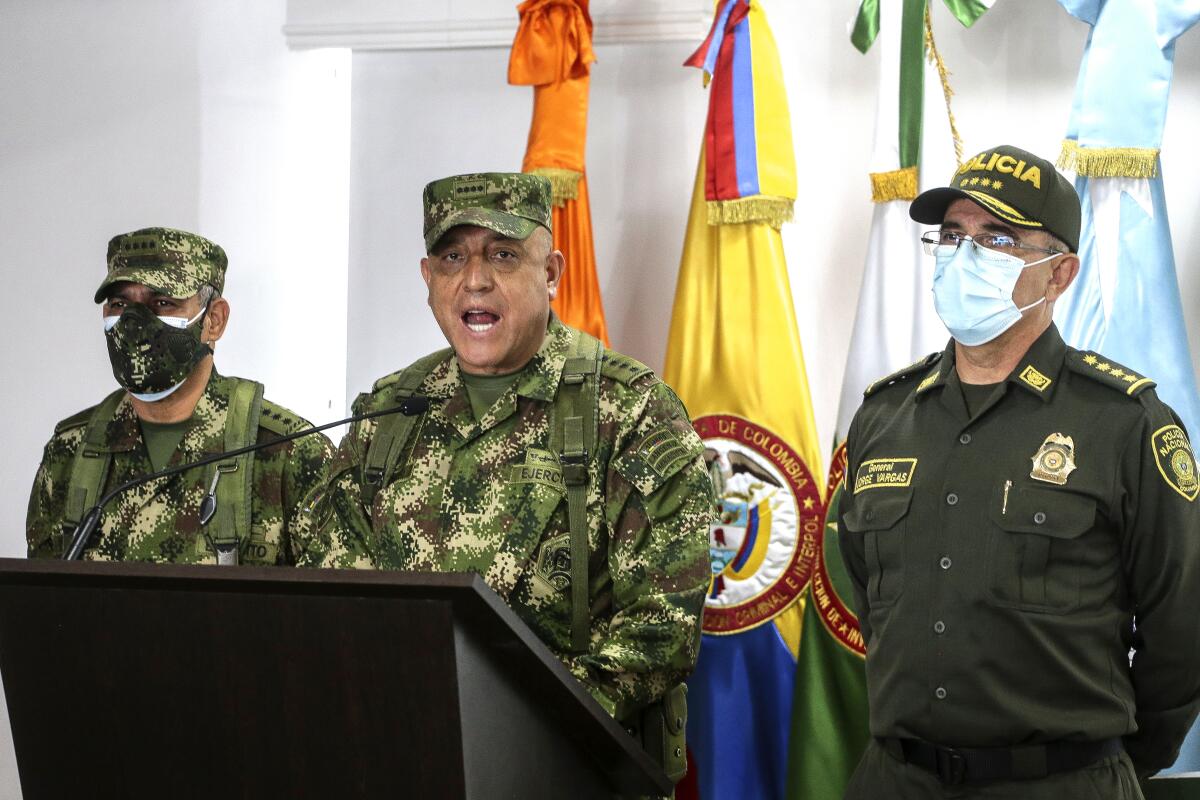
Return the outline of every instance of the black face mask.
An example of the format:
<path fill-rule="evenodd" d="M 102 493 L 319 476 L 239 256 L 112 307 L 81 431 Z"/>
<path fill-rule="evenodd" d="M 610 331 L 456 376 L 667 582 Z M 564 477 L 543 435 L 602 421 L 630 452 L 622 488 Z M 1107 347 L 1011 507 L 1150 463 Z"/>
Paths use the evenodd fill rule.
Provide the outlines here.
<path fill-rule="evenodd" d="M 212 353 L 211 348 L 200 340 L 207 307 L 192 321 L 175 318 L 160 318 L 143 303 L 131 303 L 113 323 L 105 322 L 107 344 L 114 376 L 119 384 L 137 398 L 148 401 L 160 399 L 181 385 L 200 360 Z M 166 323 L 166 319 L 177 320 L 185 324 L 181 327 Z"/>

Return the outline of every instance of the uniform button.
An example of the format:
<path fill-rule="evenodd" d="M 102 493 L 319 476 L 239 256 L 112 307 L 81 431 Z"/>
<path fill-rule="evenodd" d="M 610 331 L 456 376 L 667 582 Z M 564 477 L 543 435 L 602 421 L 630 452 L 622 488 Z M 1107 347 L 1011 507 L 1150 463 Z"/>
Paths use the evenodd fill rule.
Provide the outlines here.
<path fill-rule="evenodd" d="M 934 623 L 933 628 L 936 634 L 942 634 L 945 632 L 946 628 L 944 621 L 939 620 Z"/>
<path fill-rule="evenodd" d="M 943 687 L 937 687 L 935 691 L 935 697 L 940 700 L 944 700 L 948 694 L 947 690 Z"/>
<path fill-rule="evenodd" d="M 871 509 L 864 512 L 864 517 L 867 522 L 873 521 L 874 517 L 874 513 Z"/>
<path fill-rule="evenodd" d="M 962 433 L 959 438 L 959 442 L 964 445 L 969 444 L 972 440 L 972 436 L 968 433 Z"/>
<path fill-rule="evenodd" d="M 1039 511 L 1034 514 L 1034 522 L 1039 525 L 1043 524 L 1046 520 L 1046 513 Z"/>
<path fill-rule="evenodd" d="M 957 494 L 953 493 L 949 493 L 946 497 L 947 504 L 951 506 L 955 506 L 959 502 L 959 498 Z"/>
<path fill-rule="evenodd" d="M 948 570 L 952 565 L 952 561 L 948 556 L 943 556 L 939 562 L 939 566 L 944 570 Z"/>

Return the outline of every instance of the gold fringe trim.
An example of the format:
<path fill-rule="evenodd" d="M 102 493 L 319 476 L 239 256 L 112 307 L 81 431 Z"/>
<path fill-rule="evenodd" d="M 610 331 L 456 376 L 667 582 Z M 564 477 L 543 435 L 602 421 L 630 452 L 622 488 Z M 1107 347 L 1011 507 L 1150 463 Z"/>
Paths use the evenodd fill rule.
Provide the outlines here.
<path fill-rule="evenodd" d="M 894 200 L 911 200 L 916 198 L 918 194 L 918 169 L 915 165 L 888 172 L 870 173 L 870 177 L 872 188 L 872 200 L 876 203 L 882 203 Z"/>
<path fill-rule="evenodd" d="M 562 168 L 546 167 L 540 167 L 529 172 L 546 178 L 550 181 L 552 189 L 552 202 L 554 206 L 561 207 L 569 200 L 578 199 L 578 185 L 583 176 L 582 172 Z"/>
<path fill-rule="evenodd" d="M 925 42 L 928 60 L 936 65 L 943 91 L 948 119 L 954 147 L 957 165 L 961 167 L 963 160 L 963 143 L 956 125 L 956 121 L 951 108 L 951 99 L 954 94 L 948 80 L 950 74 L 935 44 L 929 8 L 927 4 L 925 11 L 924 19 L 925 29 Z"/>
<path fill-rule="evenodd" d="M 728 200 L 707 201 L 707 221 L 709 225 L 737 224 L 752 222 L 765 222 L 778 229 L 786 222 L 790 222 L 793 218 L 794 200 L 790 198 L 760 195 Z"/>
<path fill-rule="evenodd" d="M 1063 140 L 1063 147 L 1057 163 L 1057 167 L 1074 171 L 1077 175 L 1091 177 L 1118 177 L 1151 178 L 1157 176 L 1157 164 L 1160 150 L 1156 148 L 1100 148 L 1080 146 L 1076 140 Z"/>

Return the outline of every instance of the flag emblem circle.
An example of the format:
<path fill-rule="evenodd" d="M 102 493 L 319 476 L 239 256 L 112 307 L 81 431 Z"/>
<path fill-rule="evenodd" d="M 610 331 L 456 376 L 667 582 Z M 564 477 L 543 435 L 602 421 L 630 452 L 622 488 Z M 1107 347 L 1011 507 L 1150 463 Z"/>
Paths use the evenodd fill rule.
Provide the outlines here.
<path fill-rule="evenodd" d="M 790 445 L 766 428 L 740 416 L 719 413 L 694 419 L 694 427 L 705 443 L 705 459 L 717 493 L 720 510 L 718 520 L 710 526 L 709 548 L 712 577 L 706 598 L 703 631 L 710 634 L 732 634 L 761 625 L 781 613 L 804 592 L 813 571 L 822 522 L 822 506 L 819 491 L 807 465 Z"/>

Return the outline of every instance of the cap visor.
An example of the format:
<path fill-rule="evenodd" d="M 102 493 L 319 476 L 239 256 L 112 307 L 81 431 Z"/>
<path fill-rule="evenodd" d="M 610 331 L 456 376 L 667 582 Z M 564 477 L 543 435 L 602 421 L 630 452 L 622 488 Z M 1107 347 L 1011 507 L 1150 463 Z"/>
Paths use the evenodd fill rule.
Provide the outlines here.
<path fill-rule="evenodd" d="M 539 226 L 539 222 L 493 209 L 469 208 L 452 213 L 425 235 L 427 251 L 432 251 L 437 242 L 452 228 L 463 225 L 483 227 L 515 240 L 524 240 Z"/>
<path fill-rule="evenodd" d="M 104 302 L 107 297 L 109 287 L 120 282 L 130 282 L 144 285 L 156 293 L 177 299 L 185 299 L 195 295 L 203 284 L 199 283 L 193 286 L 167 282 L 163 280 L 166 276 L 161 269 L 149 268 L 125 269 L 109 274 L 100 285 L 94 296 L 94 302 L 98 304 Z"/>
<path fill-rule="evenodd" d="M 969 199 L 996 217 L 1019 227 L 1034 228 L 1044 228 L 1042 223 L 1027 217 L 1018 209 L 985 193 L 959 189 L 954 187 L 939 187 L 922 193 L 910 203 L 910 217 L 915 221 L 927 224 L 942 224 L 948 206 L 956 199 Z"/>

